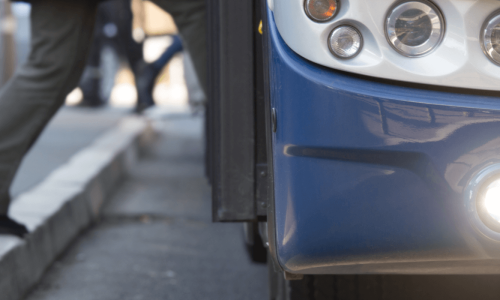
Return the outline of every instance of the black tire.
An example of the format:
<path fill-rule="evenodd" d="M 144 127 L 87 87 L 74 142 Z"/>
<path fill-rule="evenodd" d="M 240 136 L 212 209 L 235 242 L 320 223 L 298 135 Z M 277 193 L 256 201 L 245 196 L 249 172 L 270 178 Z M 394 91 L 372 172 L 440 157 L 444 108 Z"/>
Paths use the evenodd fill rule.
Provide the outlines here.
<path fill-rule="evenodd" d="M 358 299 L 357 282 L 357 276 L 344 276 L 322 275 L 307 275 L 301 280 L 295 280 L 289 281 L 285 280 L 282 272 L 276 272 L 272 262 L 269 262 L 269 300 L 353 300 Z"/>
<path fill-rule="evenodd" d="M 252 222 L 244 223 L 244 233 L 246 248 L 252 262 L 257 263 L 267 263 L 267 254 L 268 252 L 260 236 L 258 228 L 258 223 Z"/>

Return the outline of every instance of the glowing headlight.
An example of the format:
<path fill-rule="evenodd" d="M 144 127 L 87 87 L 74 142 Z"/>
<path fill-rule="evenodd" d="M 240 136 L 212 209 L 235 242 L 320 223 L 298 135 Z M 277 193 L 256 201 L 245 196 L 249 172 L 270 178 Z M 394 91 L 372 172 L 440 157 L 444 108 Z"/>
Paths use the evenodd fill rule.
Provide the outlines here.
<path fill-rule="evenodd" d="M 421 56 L 428 53 L 437 47 L 443 39 L 445 28 L 444 18 L 438 8 L 428 1 L 407 1 L 409 2 L 400 3 L 390 9 L 387 15 L 385 27 L 386 37 L 393 48 L 400 53 L 406 56 L 411 57 Z"/>
<path fill-rule="evenodd" d="M 305 0 L 304 4 L 304 8 L 306 13 L 308 17 L 314 21 L 319 22 L 325 22 L 333 19 L 336 15 L 339 9 L 339 4 L 338 0 Z"/>
<path fill-rule="evenodd" d="M 329 36 L 328 41 L 328 45 L 330 50 L 333 54 L 339 58 L 343 59 L 347 59 L 355 57 L 359 53 L 362 48 L 363 44 L 363 39 L 361 33 L 355 28 L 351 26 L 347 25 L 343 25 L 334 29 Z"/>
<path fill-rule="evenodd" d="M 488 186 L 484 197 L 484 205 L 488 214 L 492 217 L 498 222 L 500 223 L 500 187 L 498 183 L 498 181 L 497 181 L 492 184 L 493 185 Z"/>
<path fill-rule="evenodd" d="M 483 26 L 481 34 L 481 42 L 483 50 L 489 59 L 495 63 L 500 65 L 500 12 L 497 12 L 491 16 L 487 20 Z"/>
<path fill-rule="evenodd" d="M 482 221 L 491 229 L 495 231 L 500 232 L 500 179 L 496 178 L 498 179 L 491 181 L 487 182 L 481 187 L 476 204 L 478 213 Z"/>

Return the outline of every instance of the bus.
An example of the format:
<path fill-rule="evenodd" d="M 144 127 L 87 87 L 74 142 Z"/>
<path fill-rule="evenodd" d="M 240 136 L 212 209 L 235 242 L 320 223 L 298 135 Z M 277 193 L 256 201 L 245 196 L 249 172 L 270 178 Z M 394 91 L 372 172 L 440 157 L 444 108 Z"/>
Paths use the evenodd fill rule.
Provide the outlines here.
<path fill-rule="evenodd" d="M 270 299 L 417 299 L 403 294 L 390 298 L 391 289 L 404 288 L 404 280 L 448 280 L 446 295 L 459 294 L 463 285 L 473 289 L 476 295 L 500 293 L 497 287 L 481 287 L 500 271 L 500 1 L 488 0 L 208 0 L 209 86 L 206 126 L 206 172 L 212 186 L 213 220 L 220 222 L 243 222 L 250 255 L 256 261 L 267 261 L 270 272 Z"/>

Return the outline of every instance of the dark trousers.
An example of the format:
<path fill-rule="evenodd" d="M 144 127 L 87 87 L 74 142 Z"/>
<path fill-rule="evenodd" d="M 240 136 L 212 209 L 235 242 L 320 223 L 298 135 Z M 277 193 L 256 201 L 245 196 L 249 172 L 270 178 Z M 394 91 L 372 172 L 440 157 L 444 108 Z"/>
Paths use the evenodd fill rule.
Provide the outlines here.
<path fill-rule="evenodd" d="M 133 16 L 130 0 L 109 0 L 99 4 L 97 12 L 94 34 L 86 67 L 80 82 L 80 86 L 82 90 L 87 103 L 97 105 L 101 103 L 100 93 L 100 85 L 102 75 L 100 71 L 101 61 L 101 52 L 104 47 L 108 46 L 115 50 L 121 59 L 125 59 L 128 63 L 136 79 L 139 77 L 138 70 L 143 59 L 143 44 L 135 41 L 132 34 L 132 24 Z M 110 25 L 117 32 L 111 32 L 113 36 L 106 35 L 106 30 Z"/>

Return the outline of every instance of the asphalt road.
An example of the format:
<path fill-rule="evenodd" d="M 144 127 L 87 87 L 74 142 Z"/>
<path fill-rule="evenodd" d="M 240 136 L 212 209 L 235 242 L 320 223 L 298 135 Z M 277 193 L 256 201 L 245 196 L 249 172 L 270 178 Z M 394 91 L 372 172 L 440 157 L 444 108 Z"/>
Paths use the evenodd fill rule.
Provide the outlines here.
<path fill-rule="evenodd" d="M 267 269 L 265 265 L 257 265 L 250 262 L 243 245 L 241 224 L 217 224 L 211 222 L 210 190 L 204 177 L 202 140 L 201 136 L 202 122 L 201 118 L 188 117 L 183 119 L 176 118 L 161 123 L 161 137 L 154 149 L 143 158 L 129 178 L 109 202 L 99 222 L 80 237 L 66 253 L 53 266 L 27 300 L 115 300 L 164 299 L 201 300 L 208 299 L 227 300 L 267 299 Z"/>

